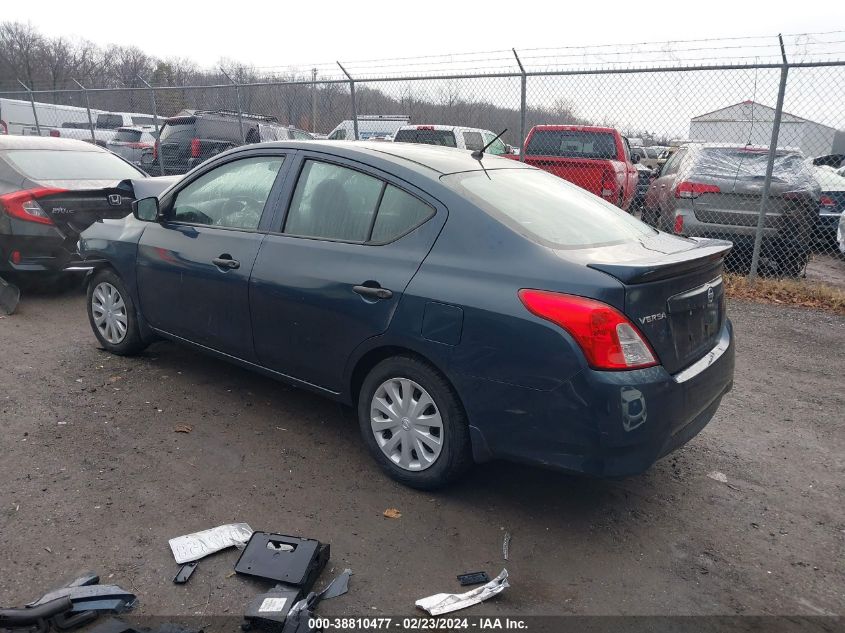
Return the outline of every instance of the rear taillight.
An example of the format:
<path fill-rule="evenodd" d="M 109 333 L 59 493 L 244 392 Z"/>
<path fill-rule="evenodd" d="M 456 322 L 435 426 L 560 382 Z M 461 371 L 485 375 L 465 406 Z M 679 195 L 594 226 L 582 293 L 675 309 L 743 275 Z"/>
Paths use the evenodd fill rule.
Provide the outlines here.
<path fill-rule="evenodd" d="M 577 296 L 532 289 L 520 289 L 519 297 L 524 306 L 532 313 L 561 327 L 573 337 L 583 352 L 591 367 L 602 370 L 617 370 L 649 367 L 657 364 L 656 357 L 648 344 L 630 320 L 613 307 L 598 301 Z"/>
<path fill-rule="evenodd" d="M 150 144 L 137 142 L 131 142 L 125 144 L 126 147 L 134 149 L 148 149 L 152 146 Z M 154 154 L 155 156 L 155 149 Z"/>
<path fill-rule="evenodd" d="M 820 198 L 820 205 L 822 209 L 828 211 L 832 211 L 836 209 L 836 203 L 834 199 L 826 195 L 822 195 Z"/>
<path fill-rule="evenodd" d="M 199 158 L 201 154 L 201 144 L 200 139 L 195 138 L 191 140 L 190 148 L 191 158 Z"/>
<path fill-rule="evenodd" d="M 419 125 L 415 127 L 418 130 L 433 130 L 435 129 L 433 125 Z"/>
<path fill-rule="evenodd" d="M 679 235 L 683 233 L 684 225 L 684 216 L 679 214 L 675 218 L 673 228 L 673 232 Z"/>
<path fill-rule="evenodd" d="M 49 136 L 57 138 L 61 136 L 61 134 L 59 130 L 55 129 L 51 129 L 49 132 Z"/>
<path fill-rule="evenodd" d="M 675 191 L 675 198 L 683 198 L 694 199 L 705 193 L 721 193 L 720 189 L 717 185 L 699 183 L 688 181 L 683 181 L 676 186 Z"/>
<path fill-rule="evenodd" d="M 37 189 L 24 190 L 0 195 L 0 210 L 4 211 L 7 216 L 20 220 L 50 225 L 54 224 L 50 217 L 38 203 L 38 199 L 65 191 L 64 189 L 48 188 L 35 188 Z"/>
<path fill-rule="evenodd" d="M 602 176 L 601 187 L 601 196 L 608 199 L 615 199 L 616 189 L 616 181 L 614 172 L 604 171 Z"/>

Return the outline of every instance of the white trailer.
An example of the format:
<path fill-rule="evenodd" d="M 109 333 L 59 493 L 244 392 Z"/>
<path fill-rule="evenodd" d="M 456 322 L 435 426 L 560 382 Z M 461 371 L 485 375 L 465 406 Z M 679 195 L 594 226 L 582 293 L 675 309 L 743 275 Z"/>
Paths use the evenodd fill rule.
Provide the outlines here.
<path fill-rule="evenodd" d="M 88 124 L 88 114 L 86 108 L 66 105 L 59 105 L 35 102 L 35 112 L 33 112 L 33 104 L 27 100 L 0 98 L 0 134 L 10 134 L 14 135 L 35 134 L 36 124 L 35 114 L 37 113 L 38 122 L 42 135 L 47 135 L 50 130 L 61 128 L 65 123 L 82 124 Z M 102 111 L 91 109 L 91 116 L 96 118 Z"/>

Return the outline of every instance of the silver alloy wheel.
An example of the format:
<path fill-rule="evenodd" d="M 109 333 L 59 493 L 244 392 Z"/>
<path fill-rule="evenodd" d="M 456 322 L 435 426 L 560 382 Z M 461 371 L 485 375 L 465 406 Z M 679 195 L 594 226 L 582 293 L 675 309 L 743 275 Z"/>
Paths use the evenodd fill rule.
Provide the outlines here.
<path fill-rule="evenodd" d="M 391 378 L 381 384 L 375 392 L 371 402 L 371 428 L 376 441 L 385 456 L 402 469 L 410 471 L 422 471 L 433 465 L 441 453 L 444 438 L 442 418 L 432 398 L 427 391 L 414 381 L 406 378 Z"/>
<path fill-rule="evenodd" d="M 92 294 L 91 305 L 94 323 L 104 339 L 112 344 L 118 344 L 123 341 L 127 333 L 128 317 L 125 303 L 118 290 L 111 284 L 107 282 L 101 282 L 95 288 Z"/>

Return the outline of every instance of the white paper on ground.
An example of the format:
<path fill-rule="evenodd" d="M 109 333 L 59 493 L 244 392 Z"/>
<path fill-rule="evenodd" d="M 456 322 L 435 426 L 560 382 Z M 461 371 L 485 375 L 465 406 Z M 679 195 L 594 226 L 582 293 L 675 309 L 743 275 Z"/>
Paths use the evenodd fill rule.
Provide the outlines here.
<path fill-rule="evenodd" d="M 507 570 L 503 569 L 497 577 L 480 587 L 462 594 L 451 594 L 443 593 L 430 596 L 416 601 L 415 605 L 420 608 L 435 616 L 465 608 L 484 601 L 509 587 Z"/>
<path fill-rule="evenodd" d="M 251 537 L 253 531 L 247 523 L 234 523 L 219 526 L 214 528 L 170 539 L 169 544 L 175 559 L 178 564 L 195 561 L 213 553 L 232 546 L 243 547 Z"/>

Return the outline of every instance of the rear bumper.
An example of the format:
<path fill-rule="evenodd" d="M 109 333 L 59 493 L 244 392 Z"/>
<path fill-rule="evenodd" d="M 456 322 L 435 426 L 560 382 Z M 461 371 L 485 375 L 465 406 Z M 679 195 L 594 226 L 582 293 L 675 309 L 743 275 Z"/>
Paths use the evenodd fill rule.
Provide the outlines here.
<path fill-rule="evenodd" d="M 538 464 L 558 469 L 597 476 L 625 476 L 644 472 L 658 459 L 686 443 L 702 430 L 714 415 L 724 395 L 732 389 L 734 369 L 734 346 L 732 325 L 727 319 L 717 345 L 704 357 L 678 374 L 670 375 L 662 366 L 623 372 L 584 370 L 569 381 L 550 391 L 539 391 L 476 378 L 460 378 L 457 384 L 469 416 L 476 459 L 501 458 Z"/>
<path fill-rule="evenodd" d="M 16 236 L 0 234 L 0 272 L 25 273 L 61 272 L 67 270 L 80 270 L 92 268 L 91 262 L 83 261 L 73 245 L 67 239 L 54 235 L 34 236 L 36 235 Z M 19 256 L 13 257 L 14 252 L 19 252 Z"/>
<path fill-rule="evenodd" d="M 747 249 L 753 248 L 757 227 L 724 225 L 702 222 L 691 212 L 684 212 L 683 235 L 689 237 L 701 237 L 728 240 L 734 244 L 734 250 Z M 762 239 L 763 254 L 774 257 L 785 254 L 804 254 L 808 252 L 814 228 L 808 224 L 805 229 L 796 226 L 793 230 L 778 231 L 770 228 L 764 229 Z"/>

